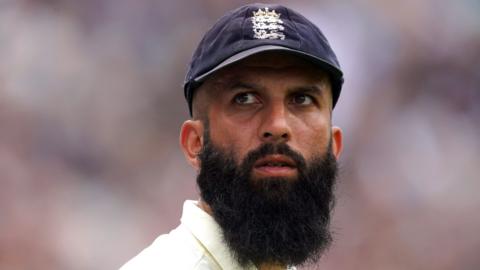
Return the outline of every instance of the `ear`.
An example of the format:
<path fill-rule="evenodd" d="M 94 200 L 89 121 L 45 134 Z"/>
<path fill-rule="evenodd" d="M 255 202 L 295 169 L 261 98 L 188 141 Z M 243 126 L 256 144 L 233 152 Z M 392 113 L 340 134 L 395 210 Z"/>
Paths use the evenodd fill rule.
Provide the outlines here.
<path fill-rule="evenodd" d="M 343 149 L 343 134 L 342 130 L 338 127 L 337 126 L 333 126 L 332 129 L 332 149 L 333 153 L 337 160 L 338 160 Z"/>
<path fill-rule="evenodd" d="M 199 170 L 200 166 L 200 160 L 198 159 L 198 155 L 202 149 L 203 143 L 203 131 L 204 127 L 200 120 L 188 120 L 183 123 L 181 128 L 180 137 L 180 145 L 184 153 L 186 159 L 189 164 L 197 170 Z"/>

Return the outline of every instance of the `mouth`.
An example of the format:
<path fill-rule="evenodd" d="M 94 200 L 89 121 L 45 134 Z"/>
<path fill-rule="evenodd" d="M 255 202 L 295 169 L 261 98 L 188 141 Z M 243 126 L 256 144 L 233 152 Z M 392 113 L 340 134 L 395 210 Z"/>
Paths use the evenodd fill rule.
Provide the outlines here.
<path fill-rule="evenodd" d="M 258 160 L 254 165 L 253 173 L 255 177 L 263 178 L 266 177 L 287 177 L 285 178 L 295 177 L 297 173 L 297 169 L 296 164 L 292 159 L 286 156 L 282 155 L 274 154 L 276 155 L 269 155 L 265 157 Z"/>

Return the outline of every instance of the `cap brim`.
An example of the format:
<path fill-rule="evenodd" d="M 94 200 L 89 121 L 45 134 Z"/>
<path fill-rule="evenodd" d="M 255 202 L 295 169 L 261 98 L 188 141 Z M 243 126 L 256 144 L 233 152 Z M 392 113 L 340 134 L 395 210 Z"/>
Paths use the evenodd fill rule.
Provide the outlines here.
<path fill-rule="evenodd" d="M 282 51 L 291 53 L 299 56 L 330 72 L 335 78 L 340 79 L 343 77 L 343 74 L 339 67 L 337 67 L 329 63 L 325 60 L 307 53 L 286 47 L 275 45 L 264 45 L 255 47 L 238 53 L 226 59 L 219 64 L 215 67 L 207 72 L 193 79 L 193 81 L 198 82 L 203 82 L 208 76 L 225 67 L 235 63 L 250 56 L 263 52 L 270 51 Z"/>

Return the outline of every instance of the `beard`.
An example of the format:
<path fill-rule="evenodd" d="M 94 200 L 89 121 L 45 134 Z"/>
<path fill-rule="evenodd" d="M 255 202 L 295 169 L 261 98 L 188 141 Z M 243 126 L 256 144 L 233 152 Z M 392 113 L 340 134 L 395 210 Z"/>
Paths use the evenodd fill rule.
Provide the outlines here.
<path fill-rule="evenodd" d="M 293 151 L 287 144 L 264 144 L 248 153 L 238 166 L 234 158 L 233 152 L 217 148 L 211 141 L 207 130 L 204 137 L 204 145 L 200 154 L 201 166 L 197 181 L 202 199 L 210 206 L 214 218 L 221 228 L 225 242 L 240 265 L 244 267 L 252 263 L 258 266 L 263 263 L 270 263 L 282 265 L 298 265 L 316 262 L 331 243 L 332 239 L 329 227 L 331 210 L 334 204 L 333 190 L 337 173 L 337 164 L 330 145 L 326 154 L 317 156 L 307 163 L 300 153 Z M 296 163 L 297 178 L 272 177 L 253 179 L 252 174 L 255 162 L 261 158 L 273 154 L 281 154 L 289 157 Z"/>

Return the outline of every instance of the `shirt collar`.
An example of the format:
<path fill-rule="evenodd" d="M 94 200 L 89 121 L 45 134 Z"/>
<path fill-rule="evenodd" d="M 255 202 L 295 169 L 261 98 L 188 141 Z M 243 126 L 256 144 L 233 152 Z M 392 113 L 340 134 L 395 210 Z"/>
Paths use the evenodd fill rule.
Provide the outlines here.
<path fill-rule="evenodd" d="M 189 200 L 184 202 L 181 221 L 205 248 L 216 261 L 222 269 L 243 270 L 259 270 L 253 264 L 246 268 L 241 267 L 232 254 L 225 242 L 222 235 L 221 229 L 214 218 L 200 208 L 197 201 Z M 289 270 L 296 270 L 296 267 L 291 266 L 286 269 Z"/>
<path fill-rule="evenodd" d="M 183 211 L 181 221 L 205 248 L 216 261 L 222 269 L 226 269 L 241 270 L 245 268 L 241 267 L 235 259 L 233 255 L 224 241 L 220 227 L 212 217 L 198 206 L 197 201 L 187 200 L 183 206 Z M 257 268 L 252 265 L 245 269 L 250 270 L 257 270 Z"/>

